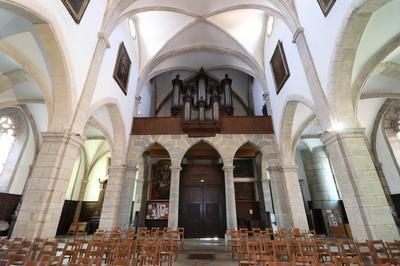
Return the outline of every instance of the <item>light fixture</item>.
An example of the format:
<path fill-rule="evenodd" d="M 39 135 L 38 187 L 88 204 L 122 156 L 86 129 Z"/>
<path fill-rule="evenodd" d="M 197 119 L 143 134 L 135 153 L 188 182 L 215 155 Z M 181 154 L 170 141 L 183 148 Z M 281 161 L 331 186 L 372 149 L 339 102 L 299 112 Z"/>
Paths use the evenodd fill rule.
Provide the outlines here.
<path fill-rule="evenodd" d="M 133 19 L 131 18 L 128 19 L 128 24 L 131 37 L 134 39 L 136 38 L 136 32 L 135 23 Z"/>
<path fill-rule="evenodd" d="M 269 16 L 268 19 L 267 24 L 267 28 L 266 32 L 269 37 L 272 33 L 274 21 L 274 17 L 273 16 Z"/>

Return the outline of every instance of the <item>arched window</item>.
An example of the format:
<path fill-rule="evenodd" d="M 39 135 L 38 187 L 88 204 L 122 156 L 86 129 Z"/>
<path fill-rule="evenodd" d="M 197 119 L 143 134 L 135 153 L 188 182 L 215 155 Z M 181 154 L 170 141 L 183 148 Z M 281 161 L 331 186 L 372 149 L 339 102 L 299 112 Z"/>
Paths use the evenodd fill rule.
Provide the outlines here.
<path fill-rule="evenodd" d="M 9 107 L 0 109 L 0 192 L 18 194 L 22 193 L 23 187 L 25 183 L 27 175 L 29 171 L 29 166 L 33 159 L 35 152 L 35 141 L 33 137 L 30 138 L 30 125 L 24 110 L 22 107 Z"/>
<path fill-rule="evenodd" d="M 15 141 L 15 137 L 16 135 L 15 130 L 15 126 L 14 122 L 10 116 L 5 115 L 0 117 L 0 148 L 1 152 L 0 153 L 0 173 L 2 173 L 10 151 Z"/>

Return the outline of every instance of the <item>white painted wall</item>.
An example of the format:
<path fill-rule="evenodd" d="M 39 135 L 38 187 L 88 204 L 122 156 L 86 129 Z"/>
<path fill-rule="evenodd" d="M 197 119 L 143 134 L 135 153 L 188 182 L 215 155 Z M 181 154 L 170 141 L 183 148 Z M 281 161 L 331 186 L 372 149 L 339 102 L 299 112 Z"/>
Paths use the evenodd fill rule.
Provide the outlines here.
<path fill-rule="evenodd" d="M 275 22 L 274 30 L 271 36 L 266 40 L 265 63 L 267 82 L 271 102 L 273 123 L 277 141 L 278 144 L 280 141 L 280 131 L 282 124 L 282 120 L 285 104 L 288 100 L 292 100 L 308 102 L 311 106 L 313 101 L 298 52 L 296 45 L 292 43 L 292 34 L 286 25 L 281 20 L 277 19 Z M 275 84 L 271 68 L 269 63 L 279 39 L 282 41 L 288 63 L 290 74 L 289 78 L 280 92 L 278 96 L 276 93 Z"/>
<path fill-rule="evenodd" d="M 385 102 L 386 98 L 374 98 L 370 99 L 365 99 L 361 100 L 358 102 L 357 111 L 357 117 L 360 124 L 362 128 L 365 128 L 365 133 L 370 143 L 371 141 L 371 135 L 372 131 L 377 115 L 378 112 L 384 102 Z"/>
<path fill-rule="evenodd" d="M 341 28 L 348 12 L 348 10 L 353 10 L 354 1 L 336 1 L 336 2 L 328 16 L 325 18 L 317 1 L 313 1 L 295 0 L 295 6 L 298 13 L 301 26 L 305 29 L 304 32 L 321 82 L 323 88 L 327 93 L 327 87 L 329 76 L 329 70 L 331 58 L 334 51 Z"/>
<path fill-rule="evenodd" d="M 129 33 L 129 29 L 127 20 L 125 20 L 115 29 L 110 38 L 111 47 L 106 50 L 100 72 L 95 91 L 91 103 L 94 105 L 98 103 L 115 102 L 119 107 L 125 127 L 125 136 L 127 141 L 131 130 L 134 107 L 134 98 L 136 91 L 136 85 L 139 62 L 138 57 L 138 48 L 136 40 L 131 37 Z M 114 68 L 117 57 L 118 49 L 122 41 L 124 43 L 132 62 L 128 86 L 128 91 L 126 97 L 113 77 Z"/>
<path fill-rule="evenodd" d="M 259 116 L 264 115 L 262 114 L 262 110 L 264 103 L 265 103 L 263 98 L 264 92 L 263 86 L 261 84 L 257 79 L 254 79 L 252 85 L 251 91 L 253 100 L 253 107 L 254 115 Z"/>
<path fill-rule="evenodd" d="M 100 191 L 99 178 L 103 179 L 106 175 L 107 165 L 107 156 L 109 155 L 105 155 L 96 163 L 89 175 L 89 177 L 85 195 L 83 200 L 86 201 L 97 201 L 98 199 L 99 193 Z"/>

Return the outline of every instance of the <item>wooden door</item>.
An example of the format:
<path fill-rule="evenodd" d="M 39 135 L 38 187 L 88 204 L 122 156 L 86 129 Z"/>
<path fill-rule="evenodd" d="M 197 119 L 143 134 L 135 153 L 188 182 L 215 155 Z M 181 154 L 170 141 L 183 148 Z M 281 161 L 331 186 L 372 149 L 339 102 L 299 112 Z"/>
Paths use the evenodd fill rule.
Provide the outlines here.
<path fill-rule="evenodd" d="M 224 192 L 223 179 L 220 166 L 215 165 L 188 165 L 183 168 L 181 178 L 180 207 L 179 226 L 185 228 L 185 237 L 190 238 L 219 237 L 223 237 L 226 229 L 225 214 L 225 197 Z"/>

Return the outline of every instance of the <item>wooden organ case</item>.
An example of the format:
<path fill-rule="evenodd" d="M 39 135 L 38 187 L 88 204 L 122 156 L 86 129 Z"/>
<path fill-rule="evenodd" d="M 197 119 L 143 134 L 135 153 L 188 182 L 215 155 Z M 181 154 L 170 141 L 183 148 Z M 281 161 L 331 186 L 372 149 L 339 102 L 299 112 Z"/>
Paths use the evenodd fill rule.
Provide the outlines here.
<path fill-rule="evenodd" d="M 184 82 L 180 78 L 179 73 L 173 81 L 171 115 L 182 117 L 182 125 L 183 131 L 191 137 L 211 137 L 220 132 L 221 128 L 220 120 L 222 116 L 233 116 L 234 110 L 232 96 L 232 79 L 226 74 L 224 80 L 220 81 L 207 75 L 202 67 L 198 74 Z"/>

